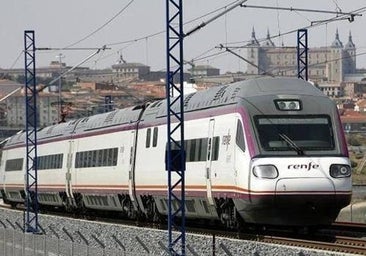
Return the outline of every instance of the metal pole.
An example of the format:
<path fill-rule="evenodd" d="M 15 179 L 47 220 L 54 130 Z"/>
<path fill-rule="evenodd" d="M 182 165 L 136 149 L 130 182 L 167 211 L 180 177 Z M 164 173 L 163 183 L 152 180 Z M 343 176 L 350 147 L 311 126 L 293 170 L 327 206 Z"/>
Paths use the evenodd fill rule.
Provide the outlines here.
<path fill-rule="evenodd" d="M 35 46 L 34 31 L 25 31 L 24 34 L 25 58 L 25 88 L 26 122 L 26 198 L 25 202 L 26 208 L 26 219 L 25 228 L 26 232 L 38 233 L 38 196 L 37 173 L 37 102 L 36 75 L 35 54 L 36 48 Z"/>
<path fill-rule="evenodd" d="M 308 80 L 308 42 L 307 29 L 299 29 L 297 33 L 297 58 L 298 78 L 302 79 L 306 81 Z"/>
<path fill-rule="evenodd" d="M 55 57 L 58 57 L 59 59 L 59 76 L 58 93 L 58 121 L 60 122 L 62 119 L 61 114 L 62 116 L 62 104 L 61 100 L 62 100 L 61 94 L 62 78 L 62 58 L 66 57 L 61 53 Z"/>
<path fill-rule="evenodd" d="M 184 37 L 183 28 L 183 0 L 166 0 L 166 28 L 167 32 L 166 36 L 167 46 L 167 66 L 166 87 L 167 109 L 167 140 L 166 163 L 166 167 L 168 178 L 168 249 L 172 255 L 185 255 L 185 161 L 184 132 L 184 118 L 183 66 L 184 62 L 183 57 L 183 41 Z M 177 93 L 177 97 L 173 98 L 173 93 Z M 179 254 L 178 246 L 182 247 Z M 173 204 L 178 207 L 174 209 Z M 176 220 L 180 218 L 180 223 Z M 176 232 L 174 235 L 174 229 Z"/>

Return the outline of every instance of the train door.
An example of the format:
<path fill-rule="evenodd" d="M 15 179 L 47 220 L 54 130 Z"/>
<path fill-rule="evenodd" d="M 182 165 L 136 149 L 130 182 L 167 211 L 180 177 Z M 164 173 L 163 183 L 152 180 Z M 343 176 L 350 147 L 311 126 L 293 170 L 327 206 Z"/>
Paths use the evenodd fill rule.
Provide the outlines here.
<path fill-rule="evenodd" d="M 250 156 L 248 150 L 246 146 L 245 133 L 243 125 L 240 119 L 237 119 L 236 124 L 235 144 L 234 151 L 234 172 L 235 184 L 240 187 L 246 189 L 244 190 L 249 190 L 250 186 Z"/>
<path fill-rule="evenodd" d="M 136 211 L 137 209 L 136 193 L 135 188 L 135 167 L 136 157 L 137 135 L 137 131 L 133 130 L 130 135 L 130 144 L 129 146 L 130 150 L 129 167 L 128 186 L 130 199 Z"/>
<path fill-rule="evenodd" d="M 73 194 L 72 183 L 73 182 L 72 175 L 72 163 L 74 148 L 74 142 L 75 141 L 71 140 L 69 142 L 69 150 L 67 156 L 67 163 L 65 177 L 65 190 L 68 200 L 69 205 L 76 205 Z"/>
<path fill-rule="evenodd" d="M 212 195 L 212 183 L 211 172 L 212 160 L 213 140 L 215 122 L 215 119 L 210 119 L 209 123 L 208 136 L 207 149 L 206 166 L 205 171 L 206 169 L 206 182 L 207 198 L 210 205 L 214 205 L 214 201 Z"/>
<path fill-rule="evenodd" d="M 2 183 L 2 187 L 1 185 L 0 190 L 3 189 L 5 190 L 6 186 L 5 184 L 7 183 L 6 177 L 7 177 L 5 170 L 5 166 L 6 164 L 5 159 L 8 159 L 7 153 L 9 152 L 6 150 L 4 150 L 0 153 L 2 154 L 1 157 L 0 172 L 1 176 L 0 180 Z"/>

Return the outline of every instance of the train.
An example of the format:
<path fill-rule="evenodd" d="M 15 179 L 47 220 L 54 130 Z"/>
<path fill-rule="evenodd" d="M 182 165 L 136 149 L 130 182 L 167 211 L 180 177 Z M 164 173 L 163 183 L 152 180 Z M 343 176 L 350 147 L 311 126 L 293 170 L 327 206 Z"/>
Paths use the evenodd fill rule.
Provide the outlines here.
<path fill-rule="evenodd" d="M 185 200 L 185 216 L 187 220 L 214 221 L 229 227 L 248 225 L 304 226 L 328 225 L 335 221 L 340 210 L 350 203 L 352 194 L 351 167 L 344 133 L 336 105 L 314 85 L 301 79 L 285 77 L 261 77 L 213 87 L 203 91 L 198 91 L 184 96 Z M 129 218 L 142 218 L 158 220 L 168 215 L 168 182 L 165 162 L 167 146 L 167 107 L 166 98 L 144 104 L 56 124 L 37 130 L 37 161 L 33 171 L 37 171 L 38 192 L 30 191 L 32 198 L 37 197 L 40 209 L 49 207 L 78 212 L 88 211 L 105 212 Z M 1 176 L 1 192 L 4 202 L 13 206 L 24 204 L 26 197 L 25 175 L 26 171 L 26 135 L 24 131 L 9 138 L 3 147 L 0 170 Z M 173 208 L 179 207 L 172 201 Z"/>

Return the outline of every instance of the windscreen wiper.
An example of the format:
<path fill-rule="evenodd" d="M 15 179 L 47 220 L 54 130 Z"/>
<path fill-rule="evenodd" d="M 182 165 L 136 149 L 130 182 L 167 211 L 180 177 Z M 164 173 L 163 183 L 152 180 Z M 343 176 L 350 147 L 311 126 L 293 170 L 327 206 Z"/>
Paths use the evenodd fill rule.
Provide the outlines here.
<path fill-rule="evenodd" d="M 302 156 L 305 155 L 303 150 L 292 140 L 286 135 L 284 134 L 279 134 L 280 138 L 282 138 L 290 147 L 291 148 L 296 151 L 298 155 Z"/>

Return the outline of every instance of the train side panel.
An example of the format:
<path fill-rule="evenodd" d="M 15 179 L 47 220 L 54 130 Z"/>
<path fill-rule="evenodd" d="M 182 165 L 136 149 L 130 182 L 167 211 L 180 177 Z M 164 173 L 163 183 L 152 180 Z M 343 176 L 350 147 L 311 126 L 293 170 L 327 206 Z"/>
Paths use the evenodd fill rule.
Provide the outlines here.
<path fill-rule="evenodd" d="M 12 148 L 3 150 L 2 159 L 3 192 L 3 196 L 5 200 L 11 204 L 15 205 L 17 203 L 24 203 L 25 179 L 25 173 L 26 165 L 24 157 L 25 155 L 25 148 Z"/>
<path fill-rule="evenodd" d="M 60 206 L 64 205 L 63 201 L 66 189 L 66 181 L 67 159 L 69 149 L 67 141 L 62 140 L 56 142 L 48 143 L 42 143 L 37 147 L 38 165 L 38 177 L 37 181 L 38 185 L 38 199 L 39 203 L 46 205 Z"/>
<path fill-rule="evenodd" d="M 212 117 L 193 119 L 189 115 L 185 123 L 185 142 L 186 156 L 185 187 L 187 202 L 187 216 L 191 217 L 212 218 L 218 218 L 215 206 L 215 199 L 220 197 L 227 198 L 231 197 L 238 192 L 236 175 L 238 174 L 234 169 L 235 156 L 234 152 L 237 123 L 238 117 L 234 113 Z M 139 194 L 146 195 L 154 195 L 158 208 L 161 213 L 166 214 L 167 206 L 167 182 L 168 178 L 165 168 L 166 134 L 166 125 L 148 126 L 139 131 L 139 139 L 137 148 L 136 169 L 136 189 Z M 154 137 L 158 139 L 154 143 Z"/>
<path fill-rule="evenodd" d="M 121 211 L 122 209 L 118 195 L 128 194 L 129 173 L 131 166 L 134 134 L 133 130 L 122 131 L 89 137 L 78 138 L 74 140 L 72 163 L 72 168 L 70 171 L 70 178 L 71 182 L 70 189 L 72 196 L 81 195 L 83 204 L 88 208 L 104 210 L 112 210 Z"/>

